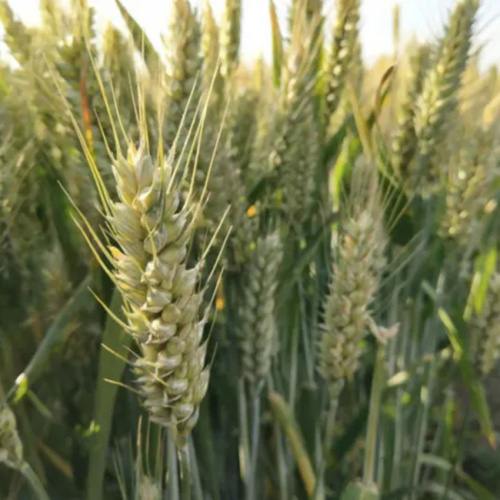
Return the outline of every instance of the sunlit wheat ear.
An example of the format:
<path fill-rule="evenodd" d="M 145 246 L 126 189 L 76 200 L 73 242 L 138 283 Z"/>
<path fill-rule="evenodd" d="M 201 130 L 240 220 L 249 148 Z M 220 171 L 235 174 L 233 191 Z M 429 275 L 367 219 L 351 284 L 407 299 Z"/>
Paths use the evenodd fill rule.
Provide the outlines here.
<path fill-rule="evenodd" d="M 361 343 L 371 325 L 372 318 L 370 308 L 379 287 L 381 273 L 386 263 L 384 255 L 387 242 L 383 220 L 382 202 L 377 181 L 377 173 L 374 166 L 362 160 L 356 165 L 353 174 L 353 182 L 345 212 L 341 219 L 337 241 L 333 249 L 334 261 L 330 285 L 325 304 L 323 328 L 319 348 L 319 369 L 329 388 L 332 398 L 336 398 L 345 381 L 351 380 L 357 371 L 363 351 Z"/>
<path fill-rule="evenodd" d="M 151 155 L 148 148 L 144 97 L 139 89 L 138 111 L 141 140 L 138 147 L 129 142 L 126 156 L 119 149 L 112 160 L 112 169 L 116 184 L 117 200 L 111 200 L 87 147 L 86 153 L 100 195 L 106 226 L 104 242 L 84 219 L 79 225 L 97 258 L 122 294 L 127 324 L 121 324 L 137 341 L 140 353 L 134 361 L 137 385 L 151 420 L 172 430 L 179 446 L 183 446 L 198 417 L 199 405 L 207 390 L 210 370 L 205 365 L 207 343 L 204 339 L 204 326 L 207 321 L 208 310 L 202 306 L 206 284 L 201 278 L 207 251 L 190 265 L 188 257 L 198 211 L 204 202 L 206 192 L 201 193 L 201 203 L 193 204 L 192 190 L 181 195 L 181 182 L 192 177 L 181 165 L 197 165 L 189 160 L 195 158 L 203 123 L 191 126 L 187 132 L 180 130 L 174 142 L 182 152 Z M 163 144 L 160 137 L 158 151 L 163 153 Z M 184 145 L 179 138 L 181 134 L 186 138 Z"/>
<path fill-rule="evenodd" d="M 21 470 L 24 464 L 23 451 L 23 447 L 17 431 L 17 425 L 14 413 L 11 410 L 7 405 L 0 400 L 0 464 L 4 464 L 16 470 Z"/>
<path fill-rule="evenodd" d="M 223 94 L 223 80 L 220 71 L 220 30 L 215 20 L 210 1 L 206 0 L 202 17 L 202 26 L 201 41 L 202 61 L 203 85 L 205 90 L 209 89 L 213 86 L 211 93 L 211 103 L 215 111 L 220 111 L 222 106 Z M 211 83 L 215 77 L 214 84 Z"/>
<path fill-rule="evenodd" d="M 403 66 L 402 69 L 405 73 L 402 77 L 401 101 L 398 107 L 397 125 L 393 134 L 391 148 L 391 154 L 392 166 L 401 179 L 402 184 L 406 184 L 408 180 L 408 173 L 409 165 L 413 158 L 417 149 L 417 141 L 414 121 L 415 115 L 415 104 L 421 93 L 425 75 L 427 69 L 429 56 L 429 48 L 426 46 L 415 46 L 411 48 L 411 54 L 407 66 Z"/>
<path fill-rule="evenodd" d="M 225 79 L 229 80 L 238 64 L 239 60 L 239 55 L 241 31 L 241 0 L 225 0 L 225 9 L 220 31 L 220 45 L 221 73 Z"/>
<path fill-rule="evenodd" d="M 278 281 L 278 274 L 282 257 L 282 250 L 279 236 L 275 233 L 259 238 L 259 239 L 246 266 L 242 304 L 240 308 L 240 320 L 238 331 L 243 376 L 252 384 L 256 386 L 266 378 L 269 373 L 273 354 L 276 348 L 275 299 L 275 294 Z"/>
<path fill-rule="evenodd" d="M 441 141 L 446 132 L 447 124 L 451 114 L 456 109 L 457 103 L 458 91 L 461 85 L 461 78 L 467 63 L 472 39 L 474 19 L 478 8 L 479 0 L 461 0 L 457 5 L 452 13 L 443 39 L 440 45 L 437 59 L 429 73 L 424 80 L 422 93 L 418 101 L 415 116 L 415 127 L 418 144 L 418 155 L 413 174 L 416 183 L 418 182 L 420 192 L 424 195 L 432 193 L 439 184 L 441 173 L 434 160 Z"/>
<path fill-rule="evenodd" d="M 11 51 L 14 57 L 22 64 L 29 61 L 32 53 L 33 34 L 29 30 L 21 21 L 17 19 L 7 0 L 0 0 L 0 19 L 3 25 L 5 32 L 4 39 Z"/>
<path fill-rule="evenodd" d="M 474 314 L 470 322 L 469 337 L 472 358 L 477 370 L 482 376 L 486 376 L 492 373 L 500 357 L 500 275 L 497 271 L 490 278 L 488 285 L 488 289 L 481 312 Z"/>
<path fill-rule="evenodd" d="M 63 26 L 65 16 L 57 0 L 40 0 L 40 14 L 42 21 L 42 25 L 48 36 L 56 37 L 60 36 L 64 33 Z"/>
<path fill-rule="evenodd" d="M 339 104 L 346 79 L 356 51 L 358 47 L 359 37 L 358 26 L 360 15 L 360 4 L 359 0 L 336 0 L 336 19 L 333 31 L 333 39 L 326 70 L 327 74 L 326 85 L 326 101 L 328 116 L 329 117 L 336 111 Z"/>
<path fill-rule="evenodd" d="M 199 20 L 196 13 L 191 6 L 189 0 L 173 0 L 172 5 L 172 10 L 169 30 L 165 42 L 167 57 L 165 84 L 165 88 L 167 99 L 165 117 L 165 144 L 170 148 L 178 132 L 183 115 L 186 115 L 186 124 L 192 123 L 196 106 L 200 99 L 200 86 L 195 83 L 202 66 L 201 49 L 201 29 Z M 190 97 L 193 92 L 197 93 L 190 101 Z"/>

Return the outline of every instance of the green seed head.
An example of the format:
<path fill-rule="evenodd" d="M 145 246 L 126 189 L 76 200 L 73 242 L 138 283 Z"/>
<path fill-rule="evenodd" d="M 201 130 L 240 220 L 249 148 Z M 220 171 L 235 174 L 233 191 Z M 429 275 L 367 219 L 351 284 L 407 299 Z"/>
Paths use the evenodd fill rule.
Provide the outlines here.
<path fill-rule="evenodd" d="M 8 466 L 17 470 L 21 469 L 24 463 L 23 454 L 23 447 L 17 431 L 17 426 L 15 417 L 13 412 L 5 405 L 0 404 L 0 463 L 4 463 Z"/>
<path fill-rule="evenodd" d="M 244 283 L 243 300 L 240 310 L 240 320 L 239 335 L 241 354 L 242 369 L 244 377 L 252 383 L 256 384 L 266 378 L 270 370 L 272 357 L 276 347 L 275 302 L 275 294 L 282 254 L 280 239 L 277 234 L 272 234 L 259 239 L 253 252 L 251 260 L 247 265 Z"/>

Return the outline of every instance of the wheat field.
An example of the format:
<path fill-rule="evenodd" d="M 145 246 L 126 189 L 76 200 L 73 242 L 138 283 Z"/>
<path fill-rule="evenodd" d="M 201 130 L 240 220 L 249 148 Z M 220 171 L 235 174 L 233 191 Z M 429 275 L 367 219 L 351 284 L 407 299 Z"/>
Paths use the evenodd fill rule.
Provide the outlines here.
<path fill-rule="evenodd" d="M 500 401 L 498 397 L 500 345 L 500 77 L 497 67 L 483 68 L 479 41 L 481 0 L 457 0 L 433 41 L 401 43 L 399 7 L 393 10 L 394 53 L 369 66 L 363 60 L 361 0 L 335 0 L 333 22 L 321 0 L 293 0 L 285 18 L 269 0 L 273 59 L 250 62 L 241 57 L 242 0 L 225 0 L 224 15 L 218 20 L 208 1 L 198 10 L 187 0 L 171 0 L 171 15 L 160 50 L 120 0 L 115 0 L 127 29 L 97 29 L 94 10 L 83 0 L 71 0 L 66 8 L 54 0 L 40 0 L 41 25 L 24 25 L 7 0 L 0 0 L 0 17 L 9 56 L 0 60 L 0 499 L 173 500 L 370 500 L 409 499 L 492 500 L 500 498 Z"/>

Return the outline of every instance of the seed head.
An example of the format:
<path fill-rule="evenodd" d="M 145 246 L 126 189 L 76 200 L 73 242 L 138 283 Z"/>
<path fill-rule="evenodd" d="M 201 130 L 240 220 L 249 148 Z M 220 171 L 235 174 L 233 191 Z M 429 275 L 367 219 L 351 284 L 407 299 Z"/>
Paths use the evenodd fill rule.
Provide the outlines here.
<path fill-rule="evenodd" d="M 470 330 L 470 341 L 473 360 L 478 371 L 483 376 L 487 376 L 492 372 L 500 356 L 500 273 L 495 273 L 490 279 L 488 286 L 488 290 L 481 313 L 474 316 L 471 321 Z"/>
<path fill-rule="evenodd" d="M 337 0 L 337 18 L 334 26 L 332 46 L 328 62 L 327 75 L 326 103 L 329 117 L 335 112 L 339 104 L 346 79 L 357 47 L 359 47 L 358 40 L 359 36 L 358 29 L 360 4 L 359 0 Z"/>
<path fill-rule="evenodd" d="M 446 188 L 445 211 L 441 224 L 441 235 L 446 238 L 450 238 L 465 246 L 474 241 L 473 235 L 478 231 L 486 205 L 490 199 L 489 190 L 493 177 L 488 159 L 488 151 L 482 150 L 478 144 L 471 144 L 454 155 L 450 167 Z"/>
<path fill-rule="evenodd" d="M 352 175 L 357 177 L 350 195 L 350 208 L 341 223 L 335 254 L 332 277 L 326 302 L 322 337 L 320 341 L 319 369 L 330 388 L 332 398 L 336 396 L 339 388 L 347 380 L 352 379 L 358 368 L 362 350 L 361 343 L 372 322 L 370 307 L 378 289 L 382 270 L 385 265 L 384 253 L 387 241 L 380 209 L 381 201 L 379 197 L 376 184 L 363 181 L 363 177 L 370 177 L 376 182 L 376 172 L 365 172 L 359 164 Z M 357 190 L 356 183 L 357 181 L 363 189 Z"/>
<path fill-rule="evenodd" d="M 197 421 L 199 405 L 207 390 L 210 371 L 205 366 L 207 344 L 202 338 L 207 315 L 201 311 L 204 289 L 199 283 L 204 261 L 199 259 L 193 266 L 188 266 L 188 247 L 193 236 L 195 215 L 189 197 L 181 202 L 180 192 L 172 159 L 173 155 L 155 162 L 143 146 L 137 150 L 130 145 L 127 159 L 119 154 L 113 164 L 113 172 L 116 182 L 119 201 L 107 203 L 107 223 L 116 244 L 109 246 L 108 257 L 112 263 L 114 280 L 124 299 L 129 331 L 137 341 L 140 351 L 134 363 L 138 386 L 151 420 L 173 430 L 178 438 L 178 444 L 182 445 Z"/>
<path fill-rule="evenodd" d="M 17 431 L 17 426 L 14 414 L 9 407 L 4 404 L 0 403 L 0 463 L 4 463 L 13 469 L 20 470 L 24 464 L 23 453 L 23 447 Z"/>
<path fill-rule="evenodd" d="M 221 27 L 220 39 L 221 61 L 221 73 L 225 79 L 229 79 L 238 63 L 241 31 L 241 0 L 226 0 L 224 16 Z"/>
<path fill-rule="evenodd" d="M 166 143 L 170 148 L 177 136 L 181 141 L 185 138 L 186 130 L 179 137 L 178 130 L 185 112 L 185 124 L 191 124 L 196 110 L 196 106 L 200 99 L 200 86 L 196 85 L 196 78 L 202 67 L 201 48 L 201 30 L 199 21 L 188 0 L 174 0 L 172 10 L 169 34 L 165 41 L 167 53 L 166 80 L 167 109 L 165 118 L 166 132 Z M 190 97 L 193 92 L 194 94 L 190 102 Z"/>
<path fill-rule="evenodd" d="M 270 370 L 272 357 L 276 347 L 275 300 L 275 293 L 278 280 L 278 274 L 282 253 L 280 240 L 277 234 L 271 234 L 259 239 L 245 270 L 243 300 L 240 311 L 240 319 L 239 336 L 243 374 L 246 379 L 255 384 L 266 378 Z"/>
<path fill-rule="evenodd" d="M 435 189 L 441 173 L 433 161 L 450 116 L 456 108 L 458 92 L 461 85 L 461 78 L 466 66 L 471 44 L 473 25 L 478 6 L 478 0 L 461 0 L 456 7 L 452 14 L 443 40 L 439 49 L 438 57 L 432 69 L 424 80 L 422 93 L 417 103 L 417 109 L 415 115 L 415 126 L 418 143 L 418 157 L 416 167 L 415 178 L 421 178 L 420 191 L 425 195 L 430 193 Z"/>
<path fill-rule="evenodd" d="M 423 83 L 427 66 L 429 51 L 426 46 L 418 46 L 412 50 L 405 79 L 403 86 L 402 97 L 399 107 L 396 128 L 392 140 L 392 165 L 395 171 L 400 177 L 403 183 L 407 183 L 410 164 L 414 157 L 417 147 L 417 140 L 414 122 L 415 114 L 415 104 L 422 91 Z M 410 180 L 413 184 L 414 179 Z"/>

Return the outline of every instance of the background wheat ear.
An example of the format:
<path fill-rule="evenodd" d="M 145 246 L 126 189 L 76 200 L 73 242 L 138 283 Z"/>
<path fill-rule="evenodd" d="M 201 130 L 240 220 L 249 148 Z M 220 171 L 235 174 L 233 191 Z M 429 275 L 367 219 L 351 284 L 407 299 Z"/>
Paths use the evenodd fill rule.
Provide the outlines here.
<path fill-rule="evenodd" d="M 175 0 L 172 4 L 172 13 L 168 35 L 164 38 L 164 42 L 167 54 L 166 72 L 165 77 L 166 109 L 164 122 L 165 128 L 165 143 L 169 148 L 173 144 L 184 116 L 186 116 L 184 122 L 187 127 L 192 123 L 196 113 L 196 107 L 201 97 L 201 87 L 197 82 L 197 78 L 202 68 L 201 47 L 201 28 L 197 13 L 193 8 L 188 0 Z M 181 138 L 181 144 L 186 139 L 187 131 L 183 130 Z"/>
<path fill-rule="evenodd" d="M 391 147 L 392 165 L 397 174 L 400 176 L 403 183 L 408 183 L 408 170 L 413 159 L 417 148 L 416 132 L 414 122 L 416 106 L 416 102 L 421 94 L 425 75 L 428 67 L 430 54 L 430 48 L 426 46 L 418 46 L 415 44 L 410 50 L 407 64 L 408 68 L 404 75 L 404 79 L 402 83 L 404 90 L 401 91 L 401 101 L 398 105 L 397 115 L 397 124 L 393 135 Z"/>
<path fill-rule="evenodd" d="M 487 295 L 482 308 L 481 312 L 474 314 L 470 324 L 469 338 L 471 349 L 471 356 L 474 361 L 475 366 L 481 376 L 485 377 L 491 374 L 500 356 L 500 332 L 498 320 L 500 316 L 499 295 L 500 297 L 500 276 L 496 271 L 489 279 Z"/>
<path fill-rule="evenodd" d="M 10 467 L 17 470 L 21 470 L 24 464 L 23 451 L 23 447 L 17 431 L 17 424 L 14 414 L 6 404 L 0 402 L 0 463 L 3 463 Z"/>
<path fill-rule="evenodd" d="M 333 31 L 333 37 L 326 70 L 326 105 L 328 120 L 336 111 L 341 99 L 343 88 L 347 78 L 350 69 L 356 59 L 355 55 L 359 47 L 359 39 L 358 25 L 360 17 L 360 4 L 359 0 L 336 0 L 336 19 Z"/>
<path fill-rule="evenodd" d="M 276 292 L 278 277 L 282 256 L 282 246 L 278 233 L 272 233 L 258 239 L 252 252 L 251 257 L 245 268 L 244 295 L 241 300 L 239 319 L 238 336 L 241 353 L 242 374 L 255 387 L 266 379 L 270 373 L 272 357 L 276 350 L 277 335 L 275 319 Z"/>
<path fill-rule="evenodd" d="M 426 77 L 423 84 L 422 93 L 418 101 L 414 120 L 418 144 L 418 157 L 415 167 L 415 179 L 421 176 L 420 186 L 424 193 L 436 186 L 436 180 L 442 175 L 438 167 L 433 164 L 440 138 L 446 133 L 446 126 L 457 105 L 457 92 L 461 85 L 461 79 L 468 60 L 472 37 L 474 21 L 479 5 L 479 0 L 461 0 L 451 14 L 444 38 L 440 44 L 437 56 L 432 69 Z"/>
<path fill-rule="evenodd" d="M 281 181 L 279 196 L 281 200 L 282 215 L 299 234 L 302 230 L 301 226 L 311 213 L 316 185 L 316 175 L 320 154 L 320 122 L 316 114 L 314 98 L 319 73 L 317 61 L 321 48 L 321 38 L 318 34 L 322 24 L 321 12 L 315 9 L 312 16 L 308 16 L 308 2 L 300 1 L 295 4 L 289 47 L 284 57 L 281 91 L 281 109 L 274 144 L 269 159 L 272 167 Z"/>
<path fill-rule="evenodd" d="M 324 318 L 319 350 L 319 371 L 328 384 L 332 398 L 336 399 L 340 390 L 346 381 L 351 381 L 359 367 L 363 351 L 361 342 L 369 330 L 372 319 L 370 308 L 380 285 L 382 271 L 386 263 L 385 254 L 387 243 L 387 236 L 381 209 L 383 201 L 377 179 L 377 172 L 371 163 L 360 158 L 353 171 L 353 182 L 346 209 L 341 219 L 335 244 L 332 249 L 333 253 L 333 267 L 330 284 L 324 307 Z"/>
<path fill-rule="evenodd" d="M 226 81 L 230 81 L 232 75 L 239 62 L 239 56 L 241 33 L 241 0 L 226 0 L 224 14 L 220 30 L 220 45 L 221 73 Z"/>

